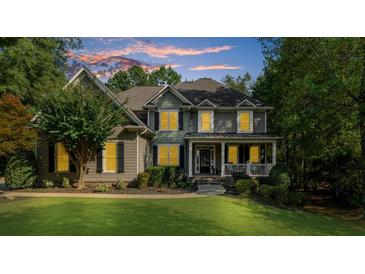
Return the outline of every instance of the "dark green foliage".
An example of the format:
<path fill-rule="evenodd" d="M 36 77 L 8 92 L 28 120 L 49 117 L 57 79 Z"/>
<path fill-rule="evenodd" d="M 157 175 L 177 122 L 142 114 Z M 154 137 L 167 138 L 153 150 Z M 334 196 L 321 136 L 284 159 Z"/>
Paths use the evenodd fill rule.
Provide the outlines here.
<path fill-rule="evenodd" d="M 177 188 L 186 189 L 192 189 L 194 186 L 191 180 L 189 180 L 185 178 L 181 178 L 181 179 L 176 181 L 175 184 Z"/>
<path fill-rule="evenodd" d="M 180 168 L 177 166 L 167 166 L 165 167 L 163 183 L 169 186 L 176 182 L 179 178 L 180 174 Z"/>
<path fill-rule="evenodd" d="M 135 86 L 154 86 L 175 85 L 181 81 L 181 75 L 179 74 L 170 67 L 167 68 L 163 66 L 156 70 L 148 74 L 142 67 L 138 66 L 133 66 L 125 71 L 120 71 L 115 74 L 110 78 L 108 80 L 106 84 L 110 89 L 116 92 L 123 91 L 131 88 Z"/>
<path fill-rule="evenodd" d="M 164 167 L 156 166 L 151 166 L 147 168 L 147 172 L 150 174 L 150 178 L 149 183 L 154 186 L 157 187 L 161 186 L 163 183 L 165 168 Z"/>
<path fill-rule="evenodd" d="M 96 192 L 100 192 L 104 193 L 109 191 L 109 185 L 108 185 L 104 183 L 105 184 L 101 184 L 97 185 L 97 186 L 94 191 Z"/>
<path fill-rule="evenodd" d="M 273 197 L 274 201 L 278 203 L 279 204 L 287 204 L 289 200 L 289 192 L 288 188 L 287 188 L 283 185 L 275 185 L 273 189 Z"/>
<path fill-rule="evenodd" d="M 258 188 L 258 182 L 255 180 L 250 178 L 248 179 L 240 179 L 235 182 L 234 185 L 235 188 L 238 193 L 243 193 L 248 194 L 257 192 Z"/>
<path fill-rule="evenodd" d="M 36 183 L 37 179 L 36 171 L 37 171 L 35 158 L 33 153 L 29 152 L 19 152 L 10 158 L 7 164 L 4 176 L 5 178 L 5 183 L 8 189 L 16 189 L 27 188 L 32 186 Z"/>
<path fill-rule="evenodd" d="M 298 207 L 299 207 L 303 206 L 305 201 L 307 197 L 306 193 L 302 192 L 296 192 L 292 191 L 294 192 L 289 192 L 288 199 L 288 203 L 293 206 Z"/>
<path fill-rule="evenodd" d="M 240 179 L 248 179 L 250 178 L 246 173 L 242 172 L 232 172 L 232 176 L 234 181 L 236 181 Z"/>
<path fill-rule="evenodd" d="M 272 201 L 273 199 L 274 190 L 274 186 L 270 185 L 260 185 L 259 189 L 259 193 L 263 198 L 264 200 L 268 201 Z"/>
<path fill-rule="evenodd" d="M 140 173 L 137 175 L 137 179 L 138 187 L 141 189 L 148 187 L 150 176 L 151 175 L 147 172 L 142 172 L 144 173 Z"/>
<path fill-rule="evenodd" d="M 251 95 L 251 92 L 253 84 L 251 75 L 247 72 L 242 76 L 237 76 L 236 78 L 230 75 L 226 75 L 222 80 L 222 81 L 227 87 L 241 92 L 249 96 Z"/>
<path fill-rule="evenodd" d="M 271 185 L 280 186 L 287 189 L 291 186 L 291 180 L 289 170 L 285 163 L 277 163 L 277 164 L 273 166 L 269 174 L 269 181 Z"/>
<path fill-rule="evenodd" d="M 278 159 L 286 161 L 293 175 L 293 183 L 298 188 L 306 188 L 307 183 L 314 179 L 319 182 L 324 179 L 324 171 L 330 168 L 331 160 L 338 155 L 350 154 L 359 159 L 360 151 L 360 133 L 358 123 L 358 98 L 363 72 L 363 51 L 361 45 L 361 38 L 282 38 L 278 39 L 261 39 L 265 61 L 264 73 L 257 79 L 254 89 L 253 95 L 275 109 L 270 114 L 269 132 L 285 137 L 278 148 Z"/>
<path fill-rule="evenodd" d="M 4 38 L 0 43 L 0 94 L 6 92 L 10 92 L 20 96 L 24 102 L 34 105 L 39 97 L 49 93 L 56 89 L 62 88 L 66 81 L 64 68 L 67 60 L 67 54 L 70 49 L 80 48 L 81 44 L 81 39 L 65 38 L 58 38 L 24 37 L 22 38 Z"/>
<path fill-rule="evenodd" d="M 331 184 L 331 190 L 337 202 L 346 207 L 357 208 L 363 206 L 364 202 L 364 187 L 361 181 L 360 171 L 350 170 L 346 173 L 345 173 Z"/>

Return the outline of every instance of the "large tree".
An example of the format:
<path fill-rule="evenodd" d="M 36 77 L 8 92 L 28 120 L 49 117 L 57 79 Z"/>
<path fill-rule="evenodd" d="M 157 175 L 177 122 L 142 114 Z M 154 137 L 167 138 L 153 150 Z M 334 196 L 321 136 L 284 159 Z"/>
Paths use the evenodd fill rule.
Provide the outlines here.
<path fill-rule="evenodd" d="M 68 38 L 0 38 L 0 93 L 10 92 L 20 96 L 25 103 L 35 104 L 36 100 L 42 95 L 59 88 L 65 84 L 65 66 L 67 58 L 67 51 L 81 46 L 80 39 Z"/>
<path fill-rule="evenodd" d="M 233 77 L 233 76 L 227 74 L 222 80 L 222 81 L 227 87 L 241 92 L 247 95 L 251 95 L 251 92 L 253 84 L 251 75 L 247 72 L 242 76 Z"/>
<path fill-rule="evenodd" d="M 121 109 L 105 96 L 98 94 L 94 91 L 90 90 L 79 85 L 69 89 L 61 89 L 48 94 L 39 101 L 38 108 L 38 118 L 35 127 L 47 134 L 50 139 L 56 142 L 63 142 L 67 151 L 68 151 L 71 162 L 76 166 L 78 187 L 81 189 L 85 187 L 84 180 L 87 164 L 96 157 L 96 153 L 99 146 L 103 144 L 113 132 L 113 128 L 119 125 L 123 125 L 126 121 L 125 117 Z"/>
<path fill-rule="evenodd" d="M 175 85 L 181 81 L 181 75 L 179 74 L 170 67 L 166 68 L 167 67 L 162 66 L 158 69 L 149 73 L 145 71 L 142 67 L 138 66 L 132 66 L 127 70 L 118 72 L 108 79 L 106 85 L 112 90 L 116 92 L 123 91 L 131 88 L 135 86 L 163 86 L 167 84 L 171 85 Z"/>
<path fill-rule="evenodd" d="M 29 126 L 32 115 L 28 107 L 23 105 L 19 97 L 11 94 L 5 93 L 0 98 L 0 158 L 6 159 L 13 154 L 19 151 L 30 150 L 34 147 L 35 141 L 35 132 Z"/>
<path fill-rule="evenodd" d="M 265 58 L 264 73 L 258 79 L 254 88 L 254 96 L 275 107 L 270 116 L 269 128 L 272 132 L 284 137 L 280 153 L 281 159 L 287 162 L 291 168 L 298 184 L 302 185 L 311 180 L 322 180 L 326 171 L 340 169 L 343 163 L 338 159 L 359 159 L 360 153 L 360 133 L 358 125 L 358 97 L 363 69 L 361 48 L 358 38 L 286 38 L 282 39 L 268 39 L 262 40 L 263 51 Z"/>

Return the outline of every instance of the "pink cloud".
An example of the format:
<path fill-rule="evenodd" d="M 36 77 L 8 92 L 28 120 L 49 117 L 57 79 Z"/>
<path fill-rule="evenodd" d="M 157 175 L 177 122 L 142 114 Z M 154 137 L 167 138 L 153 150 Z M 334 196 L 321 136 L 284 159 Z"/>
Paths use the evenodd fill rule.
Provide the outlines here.
<path fill-rule="evenodd" d="M 241 66 L 234 66 L 223 64 L 218 64 L 216 65 L 210 65 L 206 66 L 204 65 L 191 67 L 189 70 L 197 71 L 204 70 L 234 70 L 241 69 Z"/>

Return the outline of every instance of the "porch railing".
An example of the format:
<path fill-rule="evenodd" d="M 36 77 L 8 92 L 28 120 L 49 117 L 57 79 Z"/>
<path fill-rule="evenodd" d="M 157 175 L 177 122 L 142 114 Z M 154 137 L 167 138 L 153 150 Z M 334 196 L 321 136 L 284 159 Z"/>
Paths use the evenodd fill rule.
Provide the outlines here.
<path fill-rule="evenodd" d="M 241 172 L 253 177 L 258 176 L 268 176 L 273 165 L 269 163 L 265 164 L 256 164 L 248 163 L 246 164 L 225 164 L 225 174 L 227 175 L 231 175 L 236 172 L 240 173 Z"/>

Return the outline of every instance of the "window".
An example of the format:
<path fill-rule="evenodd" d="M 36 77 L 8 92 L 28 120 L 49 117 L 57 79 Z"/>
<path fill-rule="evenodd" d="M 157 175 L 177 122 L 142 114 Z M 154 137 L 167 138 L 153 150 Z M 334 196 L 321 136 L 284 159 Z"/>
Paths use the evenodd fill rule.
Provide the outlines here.
<path fill-rule="evenodd" d="M 237 164 L 238 162 L 238 146 L 236 145 L 229 145 L 228 148 L 228 162 L 232 164 Z"/>
<path fill-rule="evenodd" d="M 252 132 L 252 112 L 250 111 L 239 111 L 238 114 L 238 126 L 239 132 Z"/>
<path fill-rule="evenodd" d="M 104 171 L 107 172 L 116 172 L 117 166 L 117 144 L 115 143 L 111 143 L 111 142 L 105 144 L 104 152 L 105 166 Z"/>
<path fill-rule="evenodd" d="M 199 132 L 211 132 L 213 129 L 213 118 L 214 112 L 212 111 L 199 111 Z"/>
<path fill-rule="evenodd" d="M 67 151 L 63 143 L 59 142 L 60 143 L 56 143 L 56 148 L 57 166 L 57 171 L 60 172 L 65 172 L 69 171 L 69 156 Z"/>
<path fill-rule="evenodd" d="M 160 145 L 158 146 L 159 150 L 159 153 L 158 164 L 162 166 L 172 165 L 173 166 L 178 166 L 179 164 L 179 145 Z"/>
<path fill-rule="evenodd" d="M 260 161 L 260 146 L 256 145 L 252 146 L 250 146 L 250 162 L 253 163 L 259 163 Z"/>
<path fill-rule="evenodd" d="M 164 111 L 160 112 L 161 121 L 160 130 L 177 130 L 178 128 L 178 112 L 176 111 Z"/>

